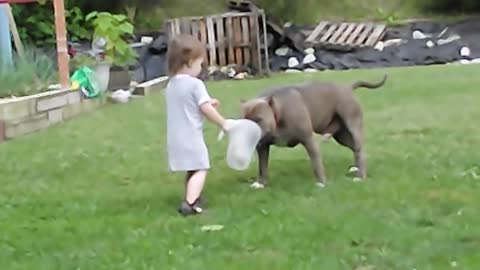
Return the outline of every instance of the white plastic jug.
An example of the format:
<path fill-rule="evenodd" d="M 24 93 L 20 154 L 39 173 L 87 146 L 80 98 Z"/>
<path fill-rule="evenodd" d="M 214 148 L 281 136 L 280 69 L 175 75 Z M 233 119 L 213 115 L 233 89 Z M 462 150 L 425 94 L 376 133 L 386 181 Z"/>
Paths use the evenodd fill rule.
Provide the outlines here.
<path fill-rule="evenodd" d="M 240 119 L 236 120 L 226 120 L 230 122 L 226 124 L 230 127 L 227 130 L 228 144 L 226 160 L 229 167 L 235 170 L 246 170 L 250 163 L 255 150 L 258 143 L 261 138 L 261 127 L 256 123 L 247 119 Z M 221 131 L 218 137 L 220 141 L 223 137 L 224 133 Z"/>

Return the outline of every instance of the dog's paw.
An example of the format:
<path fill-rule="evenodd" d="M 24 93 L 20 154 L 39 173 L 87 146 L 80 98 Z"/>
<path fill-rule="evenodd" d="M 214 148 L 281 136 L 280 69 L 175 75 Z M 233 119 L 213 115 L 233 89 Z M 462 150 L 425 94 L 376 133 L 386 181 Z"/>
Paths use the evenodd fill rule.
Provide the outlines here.
<path fill-rule="evenodd" d="M 251 184 L 250 187 L 254 189 L 262 189 L 266 186 L 264 184 L 257 182 L 255 182 Z"/>
<path fill-rule="evenodd" d="M 323 142 L 324 141 L 325 142 L 331 139 L 332 138 L 332 134 L 327 133 L 325 135 L 324 133 L 321 137 Z"/>
<path fill-rule="evenodd" d="M 317 187 L 321 188 L 325 188 L 326 185 L 324 183 L 318 182 L 316 183 Z"/>
<path fill-rule="evenodd" d="M 360 170 L 358 169 L 360 168 L 353 166 L 349 168 L 349 173 L 351 174 L 356 173 Z"/>
<path fill-rule="evenodd" d="M 364 180 L 362 178 L 358 177 L 354 177 L 353 180 L 353 182 L 361 182 Z"/>

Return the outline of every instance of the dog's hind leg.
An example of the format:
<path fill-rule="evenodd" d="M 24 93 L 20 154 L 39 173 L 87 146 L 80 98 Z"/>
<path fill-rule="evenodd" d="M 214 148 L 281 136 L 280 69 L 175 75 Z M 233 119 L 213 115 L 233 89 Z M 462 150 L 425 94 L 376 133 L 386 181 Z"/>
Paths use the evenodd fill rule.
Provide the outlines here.
<path fill-rule="evenodd" d="M 341 122 L 342 126 L 338 132 L 333 135 L 334 139 L 340 144 L 352 150 L 354 157 L 355 167 L 350 169 L 352 173 L 353 171 L 358 179 L 357 180 L 366 179 L 367 176 L 366 161 L 363 144 L 363 123 L 362 119 L 361 114 L 358 114 L 353 117 L 351 117 L 347 120 Z"/>
<path fill-rule="evenodd" d="M 307 139 L 303 142 L 303 144 L 310 158 L 312 168 L 313 168 L 314 173 L 317 180 L 317 185 L 321 187 L 325 187 L 326 182 L 326 178 L 322 159 L 319 147 L 316 142 L 313 135 Z"/>

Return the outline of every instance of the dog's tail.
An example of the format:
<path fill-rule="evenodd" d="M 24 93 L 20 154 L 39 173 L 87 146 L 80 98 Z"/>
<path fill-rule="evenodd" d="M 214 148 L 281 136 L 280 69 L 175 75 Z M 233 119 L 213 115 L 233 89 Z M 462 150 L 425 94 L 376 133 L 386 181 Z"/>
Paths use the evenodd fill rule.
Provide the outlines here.
<path fill-rule="evenodd" d="M 352 84 L 352 90 L 354 90 L 361 87 L 366 88 L 373 89 L 378 88 L 384 85 L 388 77 L 386 73 L 381 81 L 376 83 L 374 83 L 363 81 L 358 81 Z"/>

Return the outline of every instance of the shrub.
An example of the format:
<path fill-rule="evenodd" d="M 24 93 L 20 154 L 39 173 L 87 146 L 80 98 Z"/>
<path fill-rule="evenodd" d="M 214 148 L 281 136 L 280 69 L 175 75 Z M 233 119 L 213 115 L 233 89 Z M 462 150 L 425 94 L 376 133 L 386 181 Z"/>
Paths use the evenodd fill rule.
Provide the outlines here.
<path fill-rule="evenodd" d="M 24 96 L 46 91 L 49 85 L 57 82 L 57 74 L 55 61 L 40 50 L 35 50 L 26 48 L 25 53 L 25 59 L 21 59 L 16 55 L 14 58 L 14 66 L 10 69 L 0 69 L 0 98 L 14 96 Z"/>

